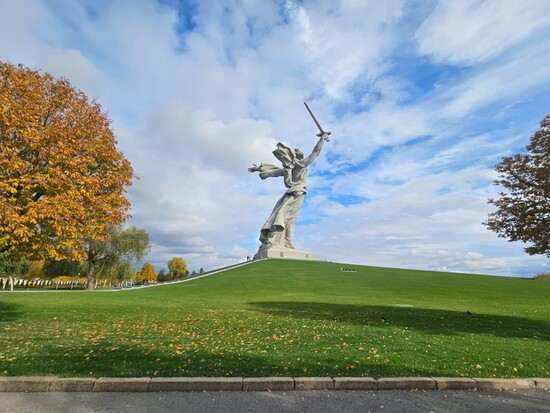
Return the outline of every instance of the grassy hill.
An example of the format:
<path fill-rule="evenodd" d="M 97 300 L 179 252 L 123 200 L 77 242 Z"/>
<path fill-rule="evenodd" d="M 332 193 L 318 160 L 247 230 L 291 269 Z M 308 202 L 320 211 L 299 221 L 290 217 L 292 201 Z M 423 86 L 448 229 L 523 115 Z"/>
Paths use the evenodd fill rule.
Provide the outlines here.
<path fill-rule="evenodd" d="M 0 375 L 121 376 L 240 376 L 282 375 L 297 376 L 413 376 L 550 377 L 550 282 L 546 281 L 355 266 L 334 263 L 269 260 L 256 263 L 185 283 L 131 291 L 99 292 L 0 293 Z M 341 267 L 350 268 L 355 272 L 342 272 Z"/>

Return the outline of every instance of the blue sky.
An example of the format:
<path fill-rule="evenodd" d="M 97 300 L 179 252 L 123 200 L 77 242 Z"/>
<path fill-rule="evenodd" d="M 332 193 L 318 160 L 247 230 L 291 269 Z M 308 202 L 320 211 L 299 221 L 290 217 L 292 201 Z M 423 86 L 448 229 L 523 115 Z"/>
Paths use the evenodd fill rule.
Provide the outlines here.
<path fill-rule="evenodd" d="M 310 169 L 309 191 L 296 228 L 296 246 L 315 252 L 320 259 L 369 265 L 502 275 L 527 276 L 550 271 L 547 257 L 526 255 L 521 244 L 500 239 L 481 224 L 492 210 L 486 199 L 496 196 L 494 165 L 503 157 L 522 150 L 550 107 L 550 11 L 546 0 L 344 1 L 321 1 L 33 0 L 0 0 L 0 59 L 41 69 L 69 79 L 72 84 L 98 100 L 111 118 L 120 146 L 140 177 L 128 191 L 133 207 L 131 224 L 147 229 L 154 247 L 147 259 L 160 269 L 174 256 L 182 256 L 192 269 L 217 267 L 240 261 L 257 250 L 259 230 L 285 188 L 279 179 L 262 180 L 246 171 L 252 163 L 277 163 L 271 153 L 278 141 L 310 152 L 316 141 L 316 129 L 302 103 L 306 99 L 332 138 Z"/>

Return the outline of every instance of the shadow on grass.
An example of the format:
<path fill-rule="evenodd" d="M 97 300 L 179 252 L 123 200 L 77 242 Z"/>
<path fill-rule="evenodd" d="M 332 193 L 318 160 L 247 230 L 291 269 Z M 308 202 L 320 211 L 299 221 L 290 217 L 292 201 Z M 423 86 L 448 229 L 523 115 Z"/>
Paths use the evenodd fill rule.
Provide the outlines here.
<path fill-rule="evenodd" d="M 19 318 L 20 317 L 20 313 L 17 308 L 18 307 L 13 304 L 7 303 L 0 301 L 0 322 L 6 322 L 13 321 Z"/>
<path fill-rule="evenodd" d="M 286 354 L 275 358 L 268 355 L 250 354 L 239 352 L 227 352 L 223 354 L 217 354 L 202 350 L 197 350 L 180 355 L 164 350 L 147 351 L 121 346 L 115 351 L 109 351 L 96 347 L 93 353 L 88 350 L 77 349 L 61 351 L 55 345 L 45 345 L 40 353 L 25 354 L 10 362 L 0 361 L 0 375 L 15 376 L 40 375 L 55 375 L 61 377 L 242 377 L 293 376 L 297 377 L 330 376 L 334 377 L 353 376 L 385 377 L 400 376 L 444 376 L 445 372 L 427 368 L 414 368 L 398 365 L 389 365 L 372 362 L 355 365 L 352 370 L 346 369 L 346 358 L 331 355 L 320 359 L 310 359 L 306 353 L 298 354 L 302 357 L 286 359 Z"/>
<path fill-rule="evenodd" d="M 356 325 L 368 325 L 381 328 L 388 326 L 406 327 L 412 330 L 418 330 L 436 334 L 450 335 L 458 333 L 476 333 L 511 338 L 532 338 L 545 341 L 550 341 L 550 322 L 510 316 L 479 314 L 446 310 L 387 306 L 336 304 L 330 303 L 308 302 L 268 301 L 247 303 L 255 310 L 265 314 L 315 320 L 348 323 Z"/>

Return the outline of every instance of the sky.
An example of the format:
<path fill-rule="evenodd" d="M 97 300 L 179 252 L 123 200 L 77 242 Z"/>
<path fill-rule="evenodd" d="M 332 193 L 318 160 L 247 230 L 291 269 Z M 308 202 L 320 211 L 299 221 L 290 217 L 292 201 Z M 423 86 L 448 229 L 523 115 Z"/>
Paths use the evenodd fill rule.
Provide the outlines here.
<path fill-rule="evenodd" d="M 296 226 L 295 245 L 316 254 L 318 259 L 351 264 L 496 275 L 528 277 L 550 270 L 549 259 L 525 254 L 524 245 L 499 238 L 482 224 L 495 208 L 486 201 L 497 196 L 495 164 L 525 147 L 550 108 L 550 10 L 547 0 L 384 0 L 287 0 L 0 0 L 0 60 L 39 69 L 70 80 L 71 84 L 97 100 L 111 119 L 120 149 L 131 162 L 139 179 L 128 189 L 132 218 L 126 223 L 148 230 L 153 248 L 145 259 L 159 270 L 174 256 L 184 257 L 190 270 L 212 269 L 242 261 L 257 252 L 259 231 L 285 189 L 281 178 L 262 179 L 246 170 L 253 164 L 278 162 L 271 153 L 279 141 L 309 154 L 315 144 L 317 129 L 302 103 L 306 100 L 325 129 L 333 132 L 321 155 L 309 168 L 308 193 Z"/>

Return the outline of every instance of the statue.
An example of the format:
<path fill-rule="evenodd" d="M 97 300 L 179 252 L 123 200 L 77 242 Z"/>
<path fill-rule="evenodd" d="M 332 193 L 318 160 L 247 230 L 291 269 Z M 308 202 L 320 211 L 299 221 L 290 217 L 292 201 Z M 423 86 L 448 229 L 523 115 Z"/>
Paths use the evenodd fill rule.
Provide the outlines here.
<path fill-rule="evenodd" d="M 307 168 L 319 155 L 325 142 L 329 140 L 330 132 L 323 131 L 307 104 L 303 102 L 320 130 L 319 139 L 309 156 L 305 157 L 299 149 L 292 149 L 279 142 L 273 154 L 282 164 L 282 168 L 269 164 L 254 165 L 247 170 L 251 172 L 258 172 L 261 179 L 283 176 L 287 190 L 275 205 L 271 214 L 261 229 L 259 238 L 261 245 L 254 259 L 272 256 L 269 251 L 276 251 L 277 257 L 286 258 L 311 258 L 309 254 L 297 250 L 294 244 L 294 227 L 307 191 Z"/>

